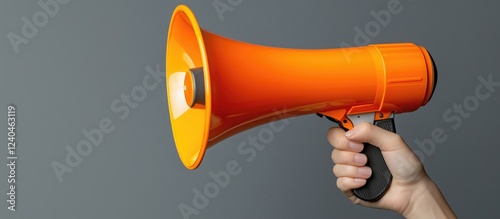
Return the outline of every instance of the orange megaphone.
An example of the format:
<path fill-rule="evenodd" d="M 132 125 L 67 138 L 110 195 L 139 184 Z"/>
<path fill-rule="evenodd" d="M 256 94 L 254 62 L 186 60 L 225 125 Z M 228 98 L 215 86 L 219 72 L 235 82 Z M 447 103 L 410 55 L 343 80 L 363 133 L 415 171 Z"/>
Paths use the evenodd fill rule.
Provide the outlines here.
<path fill-rule="evenodd" d="M 169 29 L 166 53 L 166 84 L 171 125 L 176 146 L 182 163 L 190 170 L 198 167 L 203 158 L 206 149 L 229 136 L 264 123 L 270 122 L 278 108 L 287 117 L 315 113 L 326 116 L 348 130 L 361 121 L 367 121 L 394 132 L 393 114 L 414 111 L 428 102 L 433 92 L 437 77 L 435 67 L 431 57 L 425 48 L 409 43 L 387 44 L 377 44 L 352 48 L 306 50 L 268 47 L 240 42 L 219 36 L 201 29 L 192 11 L 187 6 L 181 5 L 174 10 Z M 389 187 L 392 177 L 378 148 L 366 143 L 364 151 L 368 158 L 368 164 L 372 169 L 372 176 L 364 187 L 354 190 L 355 195 L 365 200 L 372 201 L 379 199 Z"/>

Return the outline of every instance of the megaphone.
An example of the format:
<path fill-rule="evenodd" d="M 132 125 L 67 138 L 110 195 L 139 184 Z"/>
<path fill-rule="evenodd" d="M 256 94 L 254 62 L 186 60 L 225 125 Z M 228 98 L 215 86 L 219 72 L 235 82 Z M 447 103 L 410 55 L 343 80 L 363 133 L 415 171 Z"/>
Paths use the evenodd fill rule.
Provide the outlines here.
<path fill-rule="evenodd" d="M 177 151 L 183 164 L 189 169 L 196 169 L 202 160 L 206 149 L 223 140 L 237 133 L 271 121 L 278 108 L 283 114 L 283 118 L 315 113 L 333 120 L 345 129 L 350 129 L 360 122 L 367 121 L 386 129 L 395 132 L 393 116 L 398 113 L 411 112 L 426 104 L 432 96 L 437 79 L 437 73 L 433 60 L 425 48 L 411 43 L 379 44 L 350 48 L 318 49 L 313 50 L 269 47 L 241 42 L 223 37 L 201 29 L 192 11 L 186 6 L 180 5 L 174 11 L 171 19 L 166 47 L 166 85 L 171 126 Z M 355 195 L 364 200 L 375 201 L 381 198 L 390 185 L 392 177 L 378 148 L 366 143 L 363 152 L 368 156 L 368 164 L 372 169 L 372 175 L 367 181 L 366 185 L 353 191 Z"/>

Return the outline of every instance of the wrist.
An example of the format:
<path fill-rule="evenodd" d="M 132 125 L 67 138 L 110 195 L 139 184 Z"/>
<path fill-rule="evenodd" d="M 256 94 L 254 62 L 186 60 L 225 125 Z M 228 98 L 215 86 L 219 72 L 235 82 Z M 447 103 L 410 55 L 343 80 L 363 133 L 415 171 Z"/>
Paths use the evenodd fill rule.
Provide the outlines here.
<path fill-rule="evenodd" d="M 410 219 L 421 218 L 431 219 L 432 218 L 456 218 L 455 215 L 437 186 L 428 176 L 424 176 L 419 183 L 415 188 L 411 196 L 409 204 L 402 214 L 406 218 Z"/>

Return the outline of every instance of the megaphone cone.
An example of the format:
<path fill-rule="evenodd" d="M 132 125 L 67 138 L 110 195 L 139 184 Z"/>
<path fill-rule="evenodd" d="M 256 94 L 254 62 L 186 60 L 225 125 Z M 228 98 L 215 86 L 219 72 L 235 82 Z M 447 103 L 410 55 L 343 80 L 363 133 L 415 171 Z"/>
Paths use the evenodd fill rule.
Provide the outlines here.
<path fill-rule="evenodd" d="M 240 42 L 216 35 L 200 28 L 193 13 L 186 6 L 180 5 L 174 10 L 169 29 L 166 53 L 166 84 L 170 117 L 174 139 L 182 163 L 191 170 L 199 166 L 207 148 L 228 137 L 242 131 L 270 121 L 279 110 L 283 118 L 314 113 L 325 115 L 340 123 L 346 129 L 352 128 L 356 123 L 348 116 L 375 113 L 378 119 L 386 119 L 395 113 L 409 112 L 417 109 L 428 102 L 434 89 L 436 76 L 432 60 L 425 48 L 409 43 L 387 44 L 378 44 L 352 48 L 306 50 L 269 47 Z"/>

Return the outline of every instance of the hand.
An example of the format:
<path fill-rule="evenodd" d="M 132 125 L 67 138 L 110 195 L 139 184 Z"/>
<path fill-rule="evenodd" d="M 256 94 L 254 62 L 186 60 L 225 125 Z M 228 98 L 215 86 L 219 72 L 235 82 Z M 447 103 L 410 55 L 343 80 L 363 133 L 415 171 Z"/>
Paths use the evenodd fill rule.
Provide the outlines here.
<path fill-rule="evenodd" d="M 394 133 L 390 132 L 368 123 L 362 123 L 347 132 L 339 128 L 331 128 L 328 132 L 328 140 L 334 147 L 332 154 L 332 159 L 335 164 L 332 172 L 338 177 L 337 182 L 337 186 L 347 197 L 351 202 L 365 206 L 391 210 L 401 214 L 407 218 L 454 218 L 456 217 L 441 193 L 438 188 L 425 172 L 422 164 L 415 154 L 413 153 L 400 136 Z M 364 147 L 362 142 L 367 142 L 380 148 L 385 161 L 394 178 L 388 191 L 379 201 L 373 202 L 366 202 L 354 196 L 351 190 L 358 188 L 364 185 L 371 174 L 371 169 L 366 166 L 367 158 L 364 154 L 360 153 Z"/>

